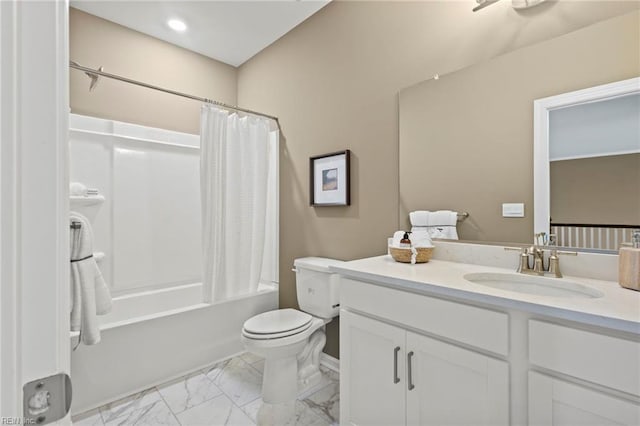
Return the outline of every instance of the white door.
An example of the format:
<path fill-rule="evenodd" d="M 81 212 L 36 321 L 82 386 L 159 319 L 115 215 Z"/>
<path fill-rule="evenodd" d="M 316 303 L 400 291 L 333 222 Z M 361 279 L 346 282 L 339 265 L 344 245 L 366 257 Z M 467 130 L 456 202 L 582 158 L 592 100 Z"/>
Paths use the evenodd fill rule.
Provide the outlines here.
<path fill-rule="evenodd" d="M 406 332 L 402 329 L 359 315 L 342 310 L 340 314 L 341 345 L 340 350 L 341 374 L 340 392 L 341 400 L 341 425 L 405 425 L 405 396 L 406 380 L 404 359 L 406 355 L 404 348 Z"/>
<path fill-rule="evenodd" d="M 493 426 L 509 424 L 509 372 L 507 363 L 488 356 L 407 331 L 407 377 L 409 384 L 407 391 L 407 425 L 489 425 Z"/>
<path fill-rule="evenodd" d="M 67 150 L 68 82 L 68 3 L 64 1 L 34 1 L 0 0 L 0 124 L 1 143 L 0 148 L 0 292 L 0 415 L 3 421 L 29 423 L 24 420 L 23 387 L 27 383 L 69 371 L 68 215 Z M 52 385 L 49 402 L 52 406 L 65 399 L 56 385 L 46 381 L 39 389 L 47 390 Z M 53 421 L 52 410 L 47 410 L 37 415 L 43 424 Z M 61 423 L 69 423 L 68 415 L 62 418 Z M 43 400 L 33 402 L 45 407 Z"/>
<path fill-rule="evenodd" d="M 637 403 L 607 395 L 607 394 L 535 372 L 529 372 L 529 425 L 533 426 L 540 425 L 568 426 L 579 425 L 583 426 L 634 425 L 640 424 L 640 407 Z"/>

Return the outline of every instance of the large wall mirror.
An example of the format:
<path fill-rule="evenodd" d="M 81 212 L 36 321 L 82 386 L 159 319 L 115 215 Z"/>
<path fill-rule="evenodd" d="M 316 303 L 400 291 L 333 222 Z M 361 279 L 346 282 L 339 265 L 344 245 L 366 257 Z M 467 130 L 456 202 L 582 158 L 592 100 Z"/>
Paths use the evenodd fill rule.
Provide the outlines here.
<path fill-rule="evenodd" d="M 535 226 L 536 232 L 549 232 L 557 236 L 557 244 L 564 246 L 608 251 L 617 250 L 622 242 L 629 242 L 633 231 L 640 228 L 640 78 L 634 78 L 541 99 L 534 102 L 534 174 Z"/>
<path fill-rule="evenodd" d="M 400 228 L 409 228 L 409 212 L 416 210 L 437 210 L 446 209 L 470 213 L 457 227 L 460 240 L 528 244 L 534 241 L 534 232 L 549 231 L 549 217 L 557 224 L 638 225 L 640 182 L 638 178 L 638 152 L 632 148 L 613 145 L 637 143 L 638 96 L 604 95 L 575 103 L 575 108 L 551 108 L 546 129 L 566 142 L 549 142 L 554 153 L 546 156 L 546 195 L 536 191 L 534 203 L 534 101 L 634 78 L 640 76 L 640 14 L 633 12 L 571 33 L 511 52 L 484 62 L 422 82 L 402 90 L 399 95 L 399 169 L 400 191 L 399 210 Z M 502 203 L 524 203 L 523 217 L 503 217 Z M 557 242 L 570 247 L 583 248 L 583 234 L 590 238 L 591 231 L 579 229 L 581 239 L 569 238 Z M 627 239 L 627 235 L 610 233 L 611 245 L 598 248 L 614 250 Z M 568 143 L 595 151 L 569 154 L 563 153 Z M 614 135 L 621 132 L 620 126 L 626 126 L 627 135 L 621 139 Z M 624 196 L 610 201 L 614 191 Z M 584 194 L 603 187 L 599 194 Z M 539 218 L 539 209 L 548 209 Z M 543 196 L 547 207 L 539 203 Z M 601 113 L 598 123 L 593 116 Z M 553 186 L 548 186 L 550 172 Z M 536 166 L 536 183 L 540 177 Z"/>

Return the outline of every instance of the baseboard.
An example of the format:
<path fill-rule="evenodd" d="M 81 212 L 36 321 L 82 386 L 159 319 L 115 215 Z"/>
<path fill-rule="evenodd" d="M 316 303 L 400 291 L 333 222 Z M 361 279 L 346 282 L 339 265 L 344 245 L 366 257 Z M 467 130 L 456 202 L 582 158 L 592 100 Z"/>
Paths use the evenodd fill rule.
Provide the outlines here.
<path fill-rule="evenodd" d="M 339 373 L 340 369 L 340 363 L 339 359 L 336 358 L 329 355 L 325 353 L 321 353 L 320 356 L 320 364 L 325 367 Z"/>

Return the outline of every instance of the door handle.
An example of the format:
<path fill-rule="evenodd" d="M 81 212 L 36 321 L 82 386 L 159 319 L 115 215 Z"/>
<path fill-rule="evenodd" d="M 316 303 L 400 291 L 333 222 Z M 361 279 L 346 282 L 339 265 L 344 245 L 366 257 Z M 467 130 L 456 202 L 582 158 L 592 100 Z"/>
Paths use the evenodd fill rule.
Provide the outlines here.
<path fill-rule="evenodd" d="M 414 354 L 414 353 L 415 352 L 411 351 L 407 354 L 407 358 L 408 378 L 408 390 L 410 391 L 414 389 L 415 387 L 412 381 L 412 365 L 411 361 Z"/>
<path fill-rule="evenodd" d="M 395 384 L 399 383 L 400 379 L 398 376 L 398 352 L 400 351 L 400 347 L 398 346 L 394 348 L 394 366 L 393 379 L 393 383 Z"/>

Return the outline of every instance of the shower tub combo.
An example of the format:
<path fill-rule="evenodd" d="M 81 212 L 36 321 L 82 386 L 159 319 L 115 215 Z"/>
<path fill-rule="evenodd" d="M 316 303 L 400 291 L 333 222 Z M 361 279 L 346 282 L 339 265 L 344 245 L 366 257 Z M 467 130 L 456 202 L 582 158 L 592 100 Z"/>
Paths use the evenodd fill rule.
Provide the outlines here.
<path fill-rule="evenodd" d="M 199 166 L 199 136 L 76 115 L 70 115 L 71 180 L 99 190 L 99 195 L 71 197 L 71 209 L 83 214 L 93 223 L 95 256 L 113 295 L 113 310 L 100 318 L 101 342 L 93 346 L 80 345 L 71 355 L 71 375 L 74 393 L 71 412 L 79 413 L 205 367 L 243 351 L 239 335 L 244 321 L 256 314 L 278 308 L 277 263 L 277 173 L 270 177 L 268 222 L 262 278 L 257 292 L 238 296 L 216 303 L 204 303 L 201 278 Z M 277 147 L 273 147 L 270 165 L 277 169 Z M 76 347 L 79 333 L 71 332 L 70 345 Z"/>

